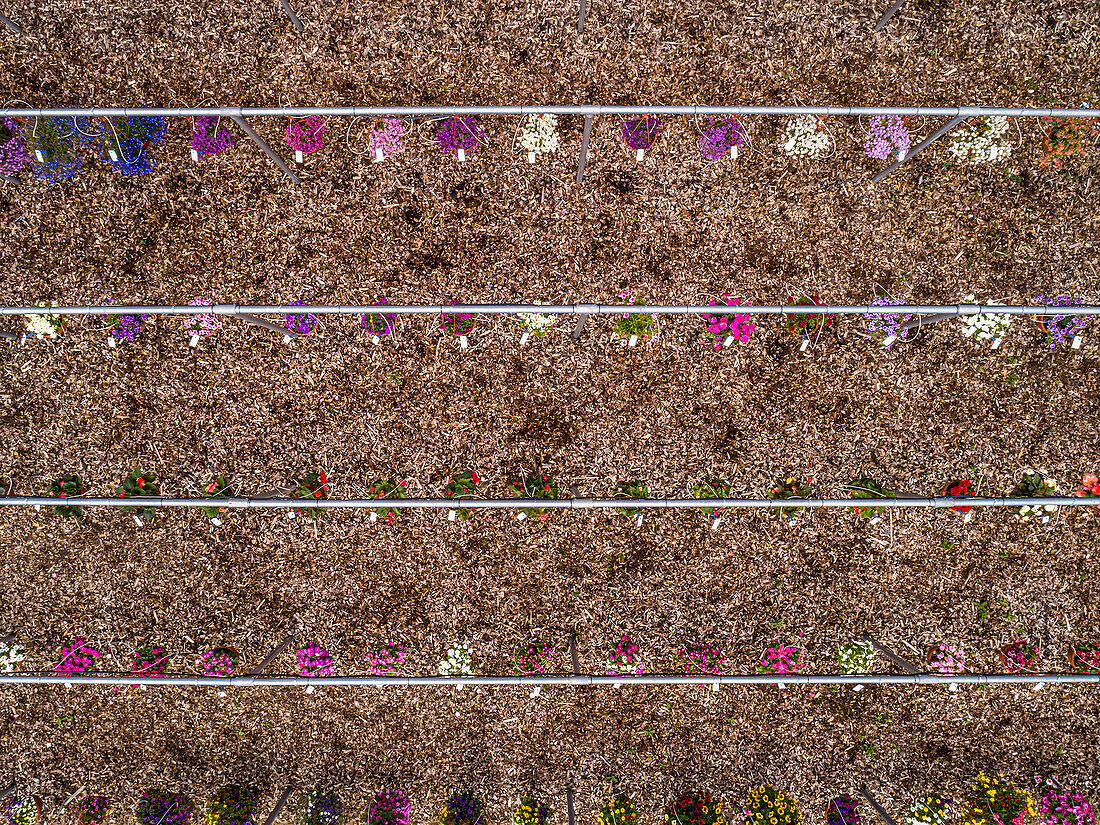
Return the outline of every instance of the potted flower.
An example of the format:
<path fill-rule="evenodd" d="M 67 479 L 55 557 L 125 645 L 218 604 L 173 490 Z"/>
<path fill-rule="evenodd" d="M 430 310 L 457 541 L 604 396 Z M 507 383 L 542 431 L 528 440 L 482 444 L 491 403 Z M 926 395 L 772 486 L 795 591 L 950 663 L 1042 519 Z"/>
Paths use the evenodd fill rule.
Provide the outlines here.
<path fill-rule="evenodd" d="M 607 662 L 607 675 L 642 675 L 645 671 L 644 663 L 640 657 L 638 646 L 628 636 L 623 636 L 618 642 L 614 651 L 610 656 Z"/>
<path fill-rule="evenodd" d="M 975 497 L 978 493 L 978 489 L 976 485 L 968 479 L 957 479 L 948 483 L 940 492 L 941 496 L 956 498 Z M 968 522 L 971 520 L 973 507 L 961 505 L 951 507 L 950 510 L 964 514 L 964 522 Z"/>
<path fill-rule="evenodd" d="M 139 798 L 135 810 L 135 818 L 140 825 L 191 825 L 195 811 L 195 805 L 191 798 L 183 795 L 173 794 L 158 789 L 151 789 L 143 792 Z"/>
<path fill-rule="evenodd" d="M 972 781 L 971 788 L 960 804 L 961 822 L 971 825 L 1022 825 L 1026 816 L 1038 816 L 1031 795 L 1000 775 L 990 777 L 980 772 Z"/>
<path fill-rule="evenodd" d="M 951 802 L 938 794 L 932 793 L 915 799 L 911 804 L 902 825 L 945 825 L 952 821 Z"/>
<path fill-rule="evenodd" d="M 637 500 L 649 498 L 649 488 L 643 483 L 636 480 L 630 481 L 621 481 L 616 485 L 612 497 L 616 499 L 632 499 Z M 617 508 L 621 514 L 627 518 L 636 521 L 637 526 L 641 526 L 643 519 L 642 509 L 636 506 Z"/>
<path fill-rule="evenodd" d="M 659 337 L 657 315 L 647 313 L 634 313 L 624 312 L 620 318 L 615 321 L 611 339 L 612 344 L 617 341 L 621 347 L 634 347 L 640 342 L 649 349 Z M 625 298 L 627 306 L 645 306 L 645 301 L 640 298 L 635 291 L 627 290 L 619 293 L 619 298 Z"/>
<path fill-rule="evenodd" d="M 886 488 L 872 479 L 863 477 L 855 479 L 848 487 L 850 495 L 854 499 L 864 500 L 869 499 L 897 498 L 896 491 Z M 863 518 L 872 519 L 872 523 L 876 522 L 885 508 L 872 506 L 855 506 L 849 509 L 859 517 Z"/>
<path fill-rule="evenodd" d="M 204 653 L 196 659 L 195 667 L 202 676 L 209 677 L 232 677 L 238 675 L 240 668 L 240 655 L 237 650 L 226 647 L 218 647 Z"/>
<path fill-rule="evenodd" d="M 107 797 L 88 795 L 79 802 L 76 809 L 76 822 L 80 825 L 99 825 L 106 820 L 111 810 L 111 800 Z"/>
<path fill-rule="evenodd" d="M 862 818 L 858 811 L 859 807 L 859 802 L 848 794 L 844 793 L 831 801 L 827 810 L 827 825 L 858 825 L 862 822 Z"/>
<path fill-rule="evenodd" d="M 1056 496 L 1059 492 L 1057 483 L 1055 479 L 1030 468 L 1025 470 L 1021 479 L 1009 494 L 1009 497 L 1016 497 L 1039 498 Z M 1045 505 L 1023 505 L 1016 511 L 1016 516 L 1019 521 L 1026 522 L 1038 516 L 1043 524 L 1049 521 L 1049 514 L 1058 510 L 1056 505 L 1049 504 Z"/>
<path fill-rule="evenodd" d="M 22 119 L 10 118 L 2 118 L 0 122 L 0 173 L 10 177 L 15 175 L 25 167 L 30 160 L 25 143 L 24 129 Z"/>
<path fill-rule="evenodd" d="M 703 316 L 706 329 L 699 338 L 699 344 L 713 347 L 716 352 L 729 348 L 734 342 L 748 342 L 755 328 L 748 314 L 739 312 L 717 312 Z M 741 300 L 732 298 L 725 293 L 722 297 L 723 305 L 729 307 L 741 305 Z M 718 301 L 712 300 L 707 303 L 711 306 L 718 306 Z"/>
<path fill-rule="evenodd" d="M 467 152 L 471 151 L 485 140 L 481 127 L 480 120 L 477 116 L 452 116 L 442 121 L 437 129 L 436 135 L 437 141 L 443 151 L 456 154 L 459 161 L 465 161 Z"/>
<path fill-rule="evenodd" d="M 8 825 L 33 825 L 41 819 L 42 809 L 42 799 L 37 795 L 22 796 L 16 795 L 8 800 L 6 809 Z"/>
<path fill-rule="evenodd" d="M 407 480 L 396 481 L 393 477 L 387 479 L 377 479 L 371 482 L 370 489 L 370 497 L 374 499 L 386 499 L 390 500 L 406 498 Z M 370 521 L 375 522 L 380 514 L 385 523 L 392 523 L 402 511 L 398 508 L 390 507 L 371 508 Z"/>
<path fill-rule="evenodd" d="M 78 475 L 66 474 L 52 481 L 46 495 L 58 499 L 72 499 L 83 495 L 85 490 L 82 480 Z M 60 504 L 52 508 L 54 512 L 66 518 L 81 515 L 82 509 L 79 505 L 69 504 Z"/>
<path fill-rule="evenodd" d="M 520 340 L 520 346 L 525 345 L 530 337 L 542 338 L 548 335 L 552 329 L 557 317 L 553 313 L 518 313 L 518 319 L 524 331 Z M 543 302 L 535 300 L 535 305 Z"/>
<path fill-rule="evenodd" d="M 372 343 L 378 344 L 382 336 L 393 335 L 397 315 L 381 313 L 366 313 L 361 315 L 361 328 L 367 331 L 372 337 Z M 384 305 L 388 300 L 384 297 L 378 297 L 374 300 L 376 305 Z"/>
<path fill-rule="evenodd" d="M 1002 663 L 1010 673 L 1037 673 L 1041 657 L 1041 652 L 1038 646 L 1025 639 L 1018 639 L 1000 648 L 1000 656 Z"/>
<path fill-rule="evenodd" d="M 1072 348 L 1077 350 L 1080 346 L 1080 336 L 1087 323 L 1087 317 L 1060 313 L 1041 316 L 1032 316 L 1034 321 L 1045 329 L 1048 348 L 1054 349 L 1061 343 L 1070 342 Z M 1048 299 L 1041 294 L 1035 299 L 1049 307 L 1066 307 L 1081 306 L 1083 302 L 1082 298 L 1060 295 Z"/>
<path fill-rule="evenodd" d="M 784 792 L 775 790 L 771 785 L 765 783 L 755 789 L 747 796 L 745 809 L 747 817 L 746 825 L 799 825 L 802 813 L 798 803 Z"/>
<path fill-rule="evenodd" d="M 223 316 L 210 313 L 198 313 L 194 315 L 188 316 L 184 324 L 184 331 L 190 338 L 190 347 L 197 347 L 200 339 L 211 335 L 220 330 L 224 322 Z M 187 303 L 193 306 L 204 306 L 212 304 L 210 300 L 202 298 L 194 298 Z"/>
<path fill-rule="evenodd" d="M 1093 805 L 1079 792 L 1071 791 L 1062 787 L 1057 777 L 1035 778 L 1040 787 L 1040 797 L 1037 811 L 1046 818 L 1044 825 L 1095 825 L 1095 815 Z"/>
<path fill-rule="evenodd" d="M 470 791 L 455 791 L 449 797 L 440 814 L 440 825 L 476 825 L 481 821 L 484 808 L 483 801 Z"/>
<path fill-rule="evenodd" d="M 909 313 L 870 313 L 866 315 L 871 339 L 881 344 L 888 349 L 898 340 L 905 341 L 909 339 L 912 328 L 905 325 L 915 317 Z M 895 306 L 905 302 L 892 298 L 875 298 L 870 303 L 875 306 Z"/>
<path fill-rule="evenodd" d="M 409 825 L 411 813 L 411 804 L 403 791 L 399 790 L 392 791 L 388 790 L 379 793 L 373 798 L 369 807 L 366 820 L 366 825 Z"/>
<path fill-rule="evenodd" d="M 548 825 L 552 811 L 543 801 L 537 799 L 529 793 L 520 801 L 513 818 L 513 825 Z"/>
<path fill-rule="evenodd" d="M 995 162 L 1006 158 L 1011 154 L 1012 146 L 1008 139 L 1009 118 L 1004 116 L 987 116 L 954 131 L 948 151 L 960 163 L 978 164 Z"/>
<path fill-rule="evenodd" d="M 1072 671 L 1077 673 L 1100 674 L 1100 646 L 1088 643 L 1076 643 L 1069 646 L 1069 664 Z"/>
<path fill-rule="evenodd" d="M 233 498 L 236 494 L 227 477 L 223 476 L 218 476 L 211 482 L 204 487 L 202 493 L 202 498 Z M 216 506 L 214 507 L 203 507 L 202 510 L 207 517 L 217 524 L 219 524 L 218 515 L 225 511 L 225 507 Z"/>
<path fill-rule="evenodd" d="M 53 338 L 58 336 L 63 330 L 66 324 L 65 315 L 45 313 L 43 314 L 29 314 L 25 316 L 26 334 L 44 338 Z M 36 306 L 45 308 L 46 304 L 39 302 Z M 57 307 L 57 302 L 51 302 L 51 307 Z"/>
<path fill-rule="evenodd" d="M 150 644 L 146 644 L 137 650 L 133 657 L 131 673 L 138 676 L 157 677 L 162 677 L 166 675 L 166 665 L 169 658 L 164 649 Z"/>
<path fill-rule="evenodd" d="M 692 488 L 693 497 L 700 500 L 713 499 L 730 499 L 730 485 L 723 481 L 711 478 L 704 478 Z M 725 508 L 719 507 L 700 507 L 701 512 L 713 518 L 712 525 L 712 530 L 716 530 L 722 521 L 721 514 Z"/>
<path fill-rule="evenodd" d="M 197 160 L 227 151 L 234 144 L 234 140 L 226 125 L 219 116 L 198 116 L 192 120 L 191 148 L 192 160 Z"/>
<path fill-rule="evenodd" d="M 1094 473 L 1083 475 L 1081 486 L 1074 492 L 1074 497 L 1093 498 L 1100 498 L 1100 477 Z M 1093 505 L 1093 509 L 1100 514 L 1100 504 Z"/>
<path fill-rule="evenodd" d="M 543 114 L 533 114 L 528 117 L 521 127 L 519 135 L 519 145 L 528 151 L 528 163 L 535 163 L 539 155 L 547 155 L 557 151 L 560 142 L 557 127 L 557 116 L 549 113 Z"/>
<path fill-rule="evenodd" d="M 462 348 L 466 348 L 468 344 L 467 337 L 476 327 L 476 321 L 471 313 L 443 313 L 441 317 L 440 329 L 446 336 L 457 337 Z M 457 302 L 452 300 L 449 304 L 453 305 Z"/>
<path fill-rule="evenodd" d="M 477 492 L 477 485 L 480 480 L 476 470 L 471 470 L 466 472 L 455 474 L 450 481 L 443 487 L 443 493 L 445 497 L 459 500 L 476 498 Z M 463 520 L 468 520 L 477 508 L 471 507 L 457 507 L 448 511 L 448 518 L 451 522 L 456 519 Z"/>
<path fill-rule="evenodd" d="M 469 643 L 456 641 L 448 649 L 444 657 L 438 665 L 439 674 L 446 677 L 453 676 L 464 676 L 473 675 L 473 659 L 472 648 Z"/>
<path fill-rule="evenodd" d="M 292 498 L 316 501 L 328 499 L 327 474 L 323 471 L 312 471 L 300 479 L 290 494 Z M 307 506 L 293 509 L 294 514 L 304 514 L 313 519 L 317 519 L 322 515 L 324 508 Z"/>
<path fill-rule="evenodd" d="M 207 802 L 205 808 L 205 825 L 254 825 L 257 811 L 258 794 L 254 790 L 235 785 L 227 785 L 218 790 Z"/>
<path fill-rule="evenodd" d="M 105 143 L 103 150 L 111 165 L 123 175 L 132 176 L 143 176 L 149 173 L 154 165 L 149 149 L 151 145 L 163 141 L 167 135 L 167 120 L 163 117 L 135 116 L 127 118 L 117 118 L 105 120 L 109 127 L 100 133 Z"/>
<path fill-rule="evenodd" d="M 635 805 L 631 799 L 625 794 L 620 793 L 602 805 L 598 818 L 598 825 L 637 825 L 637 813 Z"/>
<path fill-rule="evenodd" d="M 297 651 L 297 662 L 300 676 L 315 677 L 332 675 L 335 671 L 333 660 L 330 654 L 318 645 L 312 644 Z"/>
<path fill-rule="evenodd" d="M 707 116 L 707 124 L 698 142 L 699 147 L 706 159 L 712 161 L 719 161 L 728 153 L 731 159 L 736 159 L 739 149 L 744 143 L 744 128 L 737 118 L 721 119 L 711 116 Z"/>
<path fill-rule="evenodd" d="M 60 661 L 53 667 L 58 676 L 88 674 L 96 672 L 96 661 L 102 653 L 86 646 L 85 641 L 82 637 L 76 635 L 71 645 L 62 646 L 62 655 Z"/>
<path fill-rule="evenodd" d="M 811 336 L 816 336 L 832 325 L 832 317 L 824 314 L 794 313 L 788 315 L 786 322 L 788 331 L 793 335 L 802 339 L 802 350 L 806 349 Z M 821 306 L 820 298 L 817 294 L 812 296 L 788 297 L 786 303 L 795 306 Z"/>
<path fill-rule="evenodd" d="M 523 675 L 546 674 L 555 671 L 556 658 L 561 654 L 553 645 L 540 638 L 516 650 L 512 657 L 511 668 L 514 674 Z"/>
<path fill-rule="evenodd" d="M 51 181 L 72 178 L 78 173 L 82 163 L 72 139 L 74 134 L 73 121 L 68 118 L 58 117 L 36 118 L 34 126 L 27 135 L 25 144 L 29 154 L 35 163 L 34 170 L 36 176 Z"/>
<path fill-rule="evenodd" d="M 1052 163 L 1057 170 L 1063 169 L 1065 159 L 1078 154 L 1084 154 L 1086 147 L 1097 130 L 1096 118 L 1042 117 L 1039 124 L 1046 123 L 1050 126 L 1049 131 L 1044 130 L 1043 135 L 1044 152 L 1040 162 L 1041 167 Z"/>
<path fill-rule="evenodd" d="M 725 821 L 722 816 L 722 803 L 713 800 L 712 795 L 686 792 L 679 795 L 677 799 L 669 806 L 665 813 L 665 825 L 725 825 Z"/>
<path fill-rule="evenodd" d="M 392 157 L 405 151 L 406 147 L 404 138 L 408 130 L 406 124 L 399 119 L 389 118 L 379 118 L 373 120 L 369 127 L 367 143 L 367 153 L 373 157 L 375 162 L 382 162 L 385 157 Z"/>
<path fill-rule="evenodd" d="M 149 314 L 125 314 L 112 317 L 113 324 L 110 330 L 109 345 L 114 348 L 119 343 L 133 343 L 136 337 L 140 333 Z"/>
<path fill-rule="evenodd" d="M 287 313 L 284 315 L 285 323 L 285 328 L 291 333 L 295 335 L 304 336 L 309 334 L 317 327 L 317 317 L 314 313 Z M 304 302 L 297 300 L 289 301 L 289 305 L 298 306 L 305 306 Z"/>
<path fill-rule="evenodd" d="M 151 472 L 142 472 L 140 468 L 136 468 L 123 479 L 120 485 L 116 487 L 114 492 L 117 497 L 138 499 L 143 498 L 158 497 L 162 494 L 155 474 Z M 140 516 L 150 520 L 156 513 L 156 507 L 152 505 L 144 505 L 138 504 L 131 507 L 122 507 L 123 512 L 134 514 L 134 518 L 139 527 L 143 525 Z"/>
<path fill-rule="evenodd" d="M 766 648 L 757 667 L 758 672 L 767 675 L 788 675 L 797 673 L 803 668 L 803 651 L 794 647 L 782 644 L 778 646 Z M 778 683 L 781 687 L 783 683 Z"/>
<path fill-rule="evenodd" d="M 327 125 L 322 117 L 315 115 L 311 115 L 301 119 L 291 119 L 286 128 L 285 134 L 288 146 L 295 152 L 295 161 L 300 164 L 304 160 L 303 155 L 313 153 L 321 149 L 324 143 L 324 135 Z"/>
<path fill-rule="evenodd" d="M 1012 315 L 1005 313 L 990 313 L 984 312 L 977 315 L 967 315 L 960 318 L 961 323 L 960 330 L 963 335 L 978 341 L 985 340 L 991 341 L 993 349 L 999 348 L 1003 336 L 1007 333 L 1012 321 Z M 973 304 L 977 303 L 975 296 L 971 294 L 964 297 L 964 303 Z M 984 306 L 998 306 L 992 302 L 987 302 Z"/>
<path fill-rule="evenodd" d="M 680 649 L 676 652 L 674 660 L 674 667 L 686 675 L 696 675 L 700 674 L 713 675 L 720 675 L 722 666 L 726 663 L 726 659 L 714 646 L 696 645 Z"/>
<path fill-rule="evenodd" d="M 550 476 L 534 474 L 528 476 L 522 481 L 508 485 L 508 489 L 518 498 L 548 500 L 555 500 L 559 498 L 559 490 L 554 480 Z M 523 520 L 527 518 L 537 518 L 545 520 L 549 514 L 549 509 L 544 507 L 524 507 L 517 516 L 518 520 Z"/>
<path fill-rule="evenodd" d="M 861 675 L 870 673 L 874 667 L 875 655 L 874 647 L 867 641 L 854 641 L 838 645 L 837 651 L 837 661 L 840 672 L 845 675 Z M 863 685 L 857 684 L 852 687 L 855 692 L 863 689 Z"/>
<path fill-rule="evenodd" d="M 405 662 L 405 654 L 402 643 L 397 643 L 383 646 L 376 651 L 368 651 L 366 655 L 368 670 L 373 676 L 399 676 Z"/>
<path fill-rule="evenodd" d="M 932 672 L 942 675 L 954 675 L 963 673 L 965 669 L 965 653 L 961 647 L 944 642 L 929 648 L 927 655 L 927 662 Z"/>
<path fill-rule="evenodd" d="M 5 642 L 0 642 L 0 673 L 13 673 L 21 662 L 26 658 L 26 649 L 17 644 L 9 644 Z"/>
<path fill-rule="evenodd" d="M 346 820 L 346 807 L 335 791 L 318 789 L 300 796 L 297 813 L 298 825 L 338 825 Z"/>
<path fill-rule="evenodd" d="M 650 149 L 657 138 L 663 130 L 663 125 L 658 115 L 646 115 L 633 120 L 625 121 L 621 127 L 622 138 L 629 149 L 635 151 L 637 160 L 641 161 L 644 155 L 644 151 Z"/>
<path fill-rule="evenodd" d="M 804 499 L 810 497 L 814 481 L 812 477 L 804 479 L 796 477 L 781 477 L 776 480 L 776 485 L 768 492 L 768 498 L 774 500 L 781 500 Z M 793 507 L 780 507 L 778 513 L 793 523 L 796 515 L 800 513 L 801 508 Z"/>
<path fill-rule="evenodd" d="M 898 161 L 904 161 L 911 147 L 911 140 L 909 132 L 902 117 L 894 114 L 884 116 L 871 116 L 868 134 L 864 142 L 864 148 L 868 157 L 879 160 L 886 160 L 889 155 L 896 152 L 898 157 Z"/>
<path fill-rule="evenodd" d="M 823 122 L 819 117 L 812 115 L 800 115 L 789 120 L 782 135 L 779 145 L 788 157 L 797 158 L 819 158 L 829 149 L 830 137 L 823 127 Z"/>

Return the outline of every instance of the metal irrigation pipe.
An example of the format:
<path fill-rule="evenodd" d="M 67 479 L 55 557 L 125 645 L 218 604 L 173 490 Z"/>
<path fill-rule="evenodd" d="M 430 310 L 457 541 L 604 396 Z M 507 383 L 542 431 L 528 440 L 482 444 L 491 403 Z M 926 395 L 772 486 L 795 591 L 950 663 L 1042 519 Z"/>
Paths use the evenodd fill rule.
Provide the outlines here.
<path fill-rule="evenodd" d="M 82 507 L 149 508 L 310 509 L 503 509 L 512 510 L 529 508 L 570 510 L 617 509 L 669 510 L 674 509 L 820 509 L 861 507 L 948 509 L 958 507 L 974 508 L 1036 506 L 1098 506 L 1095 498 L 1066 496 L 1056 497 L 947 497 L 941 496 L 863 499 L 737 499 L 601 498 L 536 499 L 530 498 L 491 499 L 464 498 L 342 499 L 231 497 L 224 498 L 110 497 L 89 497 L 71 496 L 64 499 L 45 496 L 10 496 L 0 498 L 0 507 L 78 505 Z"/>
<path fill-rule="evenodd" d="M 888 674 L 687 675 L 597 676 L 592 675 L 470 676 L 377 677 L 373 676 L 261 676 L 215 677 L 186 675 L 157 677 L 130 675 L 43 675 L 17 673 L 0 675 L 0 685 L 143 685 L 147 686 L 250 687 L 364 686 L 381 687 L 533 686 L 696 685 L 773 685 L 777 683 L 800 686 L 821 685 L 915 685 L 986 684 L 1100 684 L 1100 674 L 1062 673 L 1036 674 L 963 674 L 943 675 L 928 673 L 910 675 Z"/>

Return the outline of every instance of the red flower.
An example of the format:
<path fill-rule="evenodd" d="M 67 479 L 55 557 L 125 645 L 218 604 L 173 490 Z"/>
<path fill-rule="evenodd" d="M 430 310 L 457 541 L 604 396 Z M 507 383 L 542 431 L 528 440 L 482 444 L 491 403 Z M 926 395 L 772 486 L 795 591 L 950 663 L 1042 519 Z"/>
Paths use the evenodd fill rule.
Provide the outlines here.
<path fill-rule="evenodd" d="M 139 488 L 143 488 L 145 486 L 145 482 L 143 478 L 139 477 L 137 480 L 137 484 Z"/>
<path fill-rule="evenodd" d="M 322 471 L 322 472 L 319 473 L 319 477 L 322 484 L 323 485 L 327 483 L 327 478 L 326 473 Z"/>
<path fill-rule="evenodd" d="M 471 473 L 471 480 L 475 483 L 479 482 L 479 478 L 475 470 Z"/>
<path fill-rule="evenodd" d="M 317 498 L 321 497 L 322 493 L 322 490 L 318 489 L 318 490 L 314 491 L 313 495 L 316 499 Z"/>

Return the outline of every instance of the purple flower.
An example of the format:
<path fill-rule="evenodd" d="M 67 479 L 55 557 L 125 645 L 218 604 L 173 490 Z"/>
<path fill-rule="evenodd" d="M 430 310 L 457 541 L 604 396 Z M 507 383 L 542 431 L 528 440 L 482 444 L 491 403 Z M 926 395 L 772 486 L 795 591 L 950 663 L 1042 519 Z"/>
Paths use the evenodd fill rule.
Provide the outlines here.
<path fill-rule="evenodd" d="M 301 335 L 308 335 L 316 327 L 317 321 L 317 316 L 312 313 L 285 314 L 285 323 L 286 329 Z M 290 305 L 299 306 L 305 306 L 304 302 L 298 300 L 289 302 Z"/>
<path fill-rule="evenodd" d="M 663 129 L 660 119 L 657 115 L 648 115 L 622 124 L 622 135 L 629 148 L 636 150 L 645 150 L 650 148 Z"/>
<path fill-rule="evenodd" d="M 718 121 L 713 117 L 708 117 L 708 125 L 699 141 L 698 145 L 707 159 L 713 161 L 721 159 L 733 147 L 742 145 L 744 141 L 744 127 L 735 119 L 723 121 Z"/>
<path fill-rule="evenodd" d="M 436 134 L 437 140 L 444 151 L 457 153 L 458 149 L 469 151 L 476 147 L 483 135 L 480 125 L 480 119 L 475 116 L 459 117 L 453 116 L 440 123 Z"/>
<path fill-rule="evenodd" d="M 864 144 L 865 151 L 869 157 L 881 160 L 885 160 L 891 152 L 896 150 L 900 153 L 907 153 L 912 145 L 908 131 L 900 116 L 895 115 L 872 117 L 869 132 Z"/>
<path fill-rule="evenodd" d="M 287 125 L 286 136 L 288 144 L 292 150 L 302 152 L 306 154 L 312 153 L 323 147 L 323 135 L 326 130 L 326 123 L 320 116 L 311 115 L 302 120 L 293 120 Z"/>
<path fill-rule="evenodd" d="M 1070 341 L 1084 330 L 1087 322 L 1086 317 L 1062 314 L 1040 316 L 1045 320 L 1048 348 L 1055 349 L 1059 343 Z M 1036 300 L 1044 303 L 1048 306 L 1081 306 L 1083 302 L 1082 298 L 1076 298 L 1064 295 L 1060 295 L 1048 300 L 1043 294 L 1039 294 Z"/>
<path fill-rule="evenodd" d="M 876 314 L 870 312 L 867 316 L 870 331 L 876 340 L 884 341 L 889 338 L 893 338 L 897 340 L 907 340 L 912 329 L 902 329 L 905 323 L 913 319 L 913 314 L 889 313 Z M 871 304 L 875 306 L 889 306 L 905 304 L 903 301 L 890 298 L 877 298 L 872 300 Z"/>
<path fill-rule="evenodd" d="M 233 138 L 225 124 L 221 123 L 221 119 L 214 116 L 197 116 L 194 121 L 191 144 L 193 149 L 201 157 L 220 153 L 228 150 L 234 143 Z"/>
<path fill-rule="evenodd" d="M 30 158 L 25 145 L 25 138 L 23 129 L 20 123 L 12 118 L 4 118 L 0 127 L 0 173 L 10 176 L 16 174 L 29 162 Z"/>
<path fill-rule="evenodd" d="M 118 341 L 129 342 L 133 342 L 136 336 L 141 330 L 145 321 L 149 316 L 148 314 L 139 315 L 120 315 L 110 334 Z"/>

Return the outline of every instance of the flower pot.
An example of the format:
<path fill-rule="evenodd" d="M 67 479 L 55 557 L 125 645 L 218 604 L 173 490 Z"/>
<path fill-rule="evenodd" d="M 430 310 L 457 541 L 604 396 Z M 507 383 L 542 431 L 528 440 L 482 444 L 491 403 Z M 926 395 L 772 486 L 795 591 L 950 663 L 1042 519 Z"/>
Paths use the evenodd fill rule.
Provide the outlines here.
<path fill-rule="evenodd" d="M 1070 670 L 1074 672 L 1085 672 L 1089 670 L 1089 665 L 1076 646 L 1070 645 L 1068 652 L 1068 657 Z"/>
<path fill-rule="evenodd" d="M 1013 672 L 1026 673 L 1036 673 L 1036 670 L 1026 668 L 1013 661 L 1009 658 L 1008 652 L 1014 647 L 1014 644 L 1009 644 L 1001 647 L 999 650 L 1002 663 L 1006 668 Z M 1039 654 L 1041 657 L 1041 652 L 1037 651 Z"/>
<path fill-rule="evenodd" d="M 236 649 L 222 646 L 210 649 L 214 654 L 223 654 L 229 656 L 232 660 L 236 662 L 236 667 L 232 676 L 236 676 L 241 675 L 241 657 L 239 653 Z M 214 677 L 217 678 L 233 678 L 231 677 Z"/>

